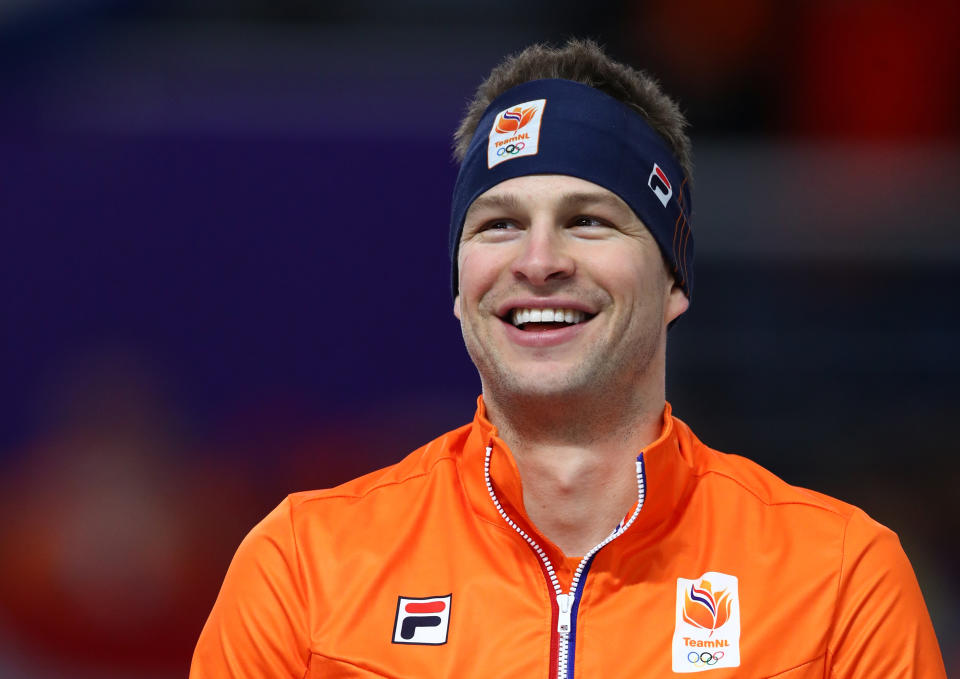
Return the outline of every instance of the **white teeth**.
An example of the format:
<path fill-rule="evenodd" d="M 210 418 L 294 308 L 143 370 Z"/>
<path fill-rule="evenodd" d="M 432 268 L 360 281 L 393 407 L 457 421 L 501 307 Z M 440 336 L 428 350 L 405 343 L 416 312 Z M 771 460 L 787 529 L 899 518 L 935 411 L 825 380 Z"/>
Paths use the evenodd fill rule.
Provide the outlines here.
<path fill-rule="evenodd" d="M 571 309 L 516 308 L 512 311 L 511 318 L 514 325 L 519 326 L 528 323 L 549 323 L 554 322 L 558 323 L 563 322 L 570 324 L 576 324 L 582 322 L 585 318 L 585 312 Z"/>

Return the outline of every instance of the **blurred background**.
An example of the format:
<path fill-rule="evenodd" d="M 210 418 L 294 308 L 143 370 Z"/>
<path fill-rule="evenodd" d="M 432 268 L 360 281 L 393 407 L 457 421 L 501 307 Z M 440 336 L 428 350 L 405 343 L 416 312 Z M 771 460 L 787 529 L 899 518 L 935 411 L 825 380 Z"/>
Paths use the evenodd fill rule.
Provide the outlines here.
<path fill-rule="evenodd" d="M 960 248 L 960 6 L 953 0 L 640 1 L 507 0 L 6 0 L 0 6 L 0 663 L 3 678 L 182 677 L 234 549 L 250 527 L 291 491 L 329 486 L 397 460 L 418 445 L 471 419 L 479 386 L 452 316 L 446 251 L 449 198 L 455 174 L 448 140 L 473 89 L 501 57 L 532 42 L 593 36 L 618 58 L 656 73 L 691 119 L 696 165 L 697 288 L 692 309 L 670 334 L 668 396 L 677 412 L 711 446 L 751 457 L 788 480 L 853 502 L 897 531 L 916 569 L 951 673 L 960 671 L 960 573 L 957 445 Z"/>

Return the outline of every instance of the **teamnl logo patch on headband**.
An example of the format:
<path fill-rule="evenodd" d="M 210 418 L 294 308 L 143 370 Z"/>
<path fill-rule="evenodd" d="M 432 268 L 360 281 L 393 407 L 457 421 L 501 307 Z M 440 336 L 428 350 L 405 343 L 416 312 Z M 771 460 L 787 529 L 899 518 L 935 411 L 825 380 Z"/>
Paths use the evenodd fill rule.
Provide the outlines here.
<path fill-rule="evenodd" d="M 488 169 L 501 163 L 518 157 L 536 155 L 538 150 L 540 127 L 546 99 L 539 99 L 510 107 L 500 112 L 495 118 L 489 135 L 488 148 Z"/>

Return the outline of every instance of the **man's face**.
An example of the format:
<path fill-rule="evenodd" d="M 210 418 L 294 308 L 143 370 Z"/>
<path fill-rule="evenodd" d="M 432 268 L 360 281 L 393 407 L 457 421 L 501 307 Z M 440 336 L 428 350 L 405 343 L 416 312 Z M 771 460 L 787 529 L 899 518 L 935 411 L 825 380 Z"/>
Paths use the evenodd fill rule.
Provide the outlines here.
<path fill-rule="evenodd" d="M 614 193 L 589 181 L 562 175 L 534 175 L 506 180 L 478 197 L 467 212 L 459 250 L 459 293 L 453 311 L 460 320 L 466 347 L 480 374 L 485 392 L 506 390 L 515 395 L 549 395 L 598 394 L 621 398 L 653 369 L 662 370 L 666 325 L 687 308 L 688 300 L 669 274 L 655 240 L 630 208 Z"/>

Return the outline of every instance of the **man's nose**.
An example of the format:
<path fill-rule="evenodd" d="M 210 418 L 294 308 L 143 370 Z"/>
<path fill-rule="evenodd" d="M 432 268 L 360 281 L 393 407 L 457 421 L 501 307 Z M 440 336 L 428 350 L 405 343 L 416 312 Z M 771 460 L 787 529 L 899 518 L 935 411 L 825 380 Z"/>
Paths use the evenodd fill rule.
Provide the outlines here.
<path fill-rule="evenodd" d="M 575 272 L 575 264 L 562 230 L 553 225 L 533 224 L 527 230 L 522 239 L 521 250 L 513 261 L 512 270 L 516 277 L 524 279 L 534 285 L 543 285 L 555 280 L 561 280 L 570 276 Z"/>

